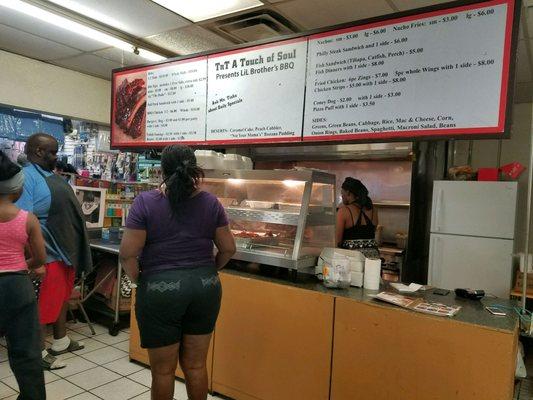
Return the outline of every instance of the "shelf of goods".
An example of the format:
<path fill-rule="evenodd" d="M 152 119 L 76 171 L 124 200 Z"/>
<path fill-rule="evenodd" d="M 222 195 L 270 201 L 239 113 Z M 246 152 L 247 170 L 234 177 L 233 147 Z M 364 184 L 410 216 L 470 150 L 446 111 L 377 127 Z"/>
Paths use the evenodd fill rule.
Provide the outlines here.
<path fill-rule="evenodd" d="M 316 265 L 317 258 L 323 247 L 334 247 L 335 225 L 335 175 L 313 170 L 207 170 L 203 184 L 203 189 L 217 196 L 225 207 L 237 244 L 237 252 L 233 259 L 249 262 L 270 265 L 298 271 L 303 271 Z"/>
<path fill-rule="evenodd" d="M 104 218 L 103 227 L 120 227 L 125 225 L 125 221 L 135 197 L 141 192 L 153 189 L 157 184 L 142 182 L 132 182 L 109 180 L 81 177 L 76 177 L 76 186 L 83 187 L 91 187 L 105 189 Z"/>

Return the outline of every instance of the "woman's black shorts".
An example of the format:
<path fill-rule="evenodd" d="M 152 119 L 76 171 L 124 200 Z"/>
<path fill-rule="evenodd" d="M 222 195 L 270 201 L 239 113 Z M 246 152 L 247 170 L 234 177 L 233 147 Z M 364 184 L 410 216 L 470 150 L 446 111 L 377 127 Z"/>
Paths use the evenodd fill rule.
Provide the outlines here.
<path fill-rule="evenodd" d="M 200 335 L 212 333 L 219 313 L 222 292 L 217 270 L 213 265 L 208 267 L 183 268 L 161 271 L 145 275 L 141 274 L 137 291 L 135 310 L 140 332 L 141 348 L 154 348 L 166 346 L 180 342 L 183 335 Z"/>

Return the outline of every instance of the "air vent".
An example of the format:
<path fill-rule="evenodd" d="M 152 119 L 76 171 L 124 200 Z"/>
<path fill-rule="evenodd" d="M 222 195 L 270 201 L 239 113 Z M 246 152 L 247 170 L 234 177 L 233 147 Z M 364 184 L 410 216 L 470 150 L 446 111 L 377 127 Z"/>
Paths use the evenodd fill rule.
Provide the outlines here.
<path fill-rule="evenodd" d="M 243 43 L 274 38 L 280 36 L 298 32 L 298 28 L 292 23 L 277 13 L 271 10 L 261 10 L 258 11 L 215 21 L 205 26 L 216 33 L 237 43 Z"/>

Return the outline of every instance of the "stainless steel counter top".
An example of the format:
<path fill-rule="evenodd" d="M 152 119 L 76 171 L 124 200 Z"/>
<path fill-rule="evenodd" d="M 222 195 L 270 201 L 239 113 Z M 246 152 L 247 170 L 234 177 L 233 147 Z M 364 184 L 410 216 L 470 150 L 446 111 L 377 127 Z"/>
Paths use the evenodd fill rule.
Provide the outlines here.
<path fill-rule="evenodd" d="M 94 249 L 118 255 L 119 253 L 120 244 L 116 244 L 101 240 L 102 239 L 90 239 L 90 247 Z"/>

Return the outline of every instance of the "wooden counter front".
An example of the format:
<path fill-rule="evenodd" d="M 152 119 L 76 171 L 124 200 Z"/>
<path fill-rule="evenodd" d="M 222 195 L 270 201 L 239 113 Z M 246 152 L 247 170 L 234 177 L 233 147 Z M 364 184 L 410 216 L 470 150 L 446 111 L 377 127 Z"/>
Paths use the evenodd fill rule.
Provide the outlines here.
<path fill-rule="evenodd" d="M 285 400 L 306 399 L 327 400 L 329 396 L 334 300 L 332 296 L 288 286 L 237 276 L 222 272 L 223 297 L 221 310 L 216 329 L 213 370 L 213 391 L 240 400 Z"/>
<path fill-rule="evenodd" d="M 373 300 L 370 292 L 363 289 L 331 290 L 318 283 L 295 283 L 228 270 L 220 273 L 223 290 L 222 306 L 208 357 L 208 370 L 211 390 L 237 400 L 348 400 L 361 399 L 384 400 L 512 400 L 518 337 L 518 322 L 511 316 L 494 318 L 483 307 L 498 302 L 512 306 L 511 302 L 499 299 L 485 299 L 475 302 L 447 297 L 436 299 L 427 293 L 428 300 L 461 305 L 461 312 L 454 318 L 435 317 L 403 309 Z M 147 352 L 140 348 L 135 313 L 131 311 L 130 358 L 148 364 Z M 179 367 L 175 376 L 184 377 Z"/>
<path fill-rule="evenodd" d="M 402 310 L 371 305 L 343 298 L 336 298 L 331 393 L 331 400 L 365 399 L 382 400 L 470 400 L 474 399 L 501 400 L 512 399 L 518 332 L 507 332 Z"/>
<path fill-rule="evenodd" d="M 130 352 L 129 350 L 130 359 L 137 361 L 149 366 L 150 365 L 149 360 L 148 353 L 146 349 L 141 348 L 140 343 L 140 338 L 138 326 L 135 313 L 135 305 L 136 293 L 135 289 L 132 291 L 131 304 L 130 333 Z M 211 390 L 212 363 L 213 359 L 213 351 L 214 333 L 211 341 L 207 359 L 207 366 L 209 382 L 209 387 Z M 184 379 L 184 373 L 178 365 L 174 376 Z"/>

